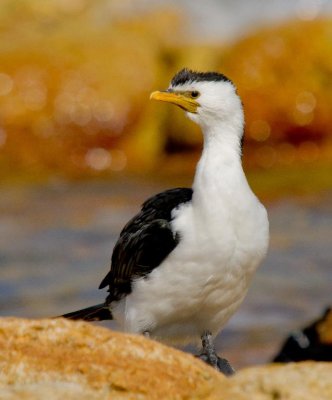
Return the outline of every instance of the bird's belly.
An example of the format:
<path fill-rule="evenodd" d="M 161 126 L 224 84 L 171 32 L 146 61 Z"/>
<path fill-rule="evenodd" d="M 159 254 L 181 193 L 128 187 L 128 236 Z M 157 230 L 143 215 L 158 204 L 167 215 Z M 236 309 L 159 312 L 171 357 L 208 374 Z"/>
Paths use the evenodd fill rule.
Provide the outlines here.
<path fill-rule="evenodd" d="M 145 278 L 139 280 L 134 283 L 132 292 L 113 312 L 116 319 L 122 320 L 124 330 L 137 333 L 147 331 L 160 340 L 172 343 L 185 343 L 199 339 L 204 330 L 209 330 L 216 335 L 240 305 L 246 295 L 251 276 L 265 255 L 268 237 L 267 231 L 268 225 L 263 221 L 262 227 L 253 223 L 254 229 L 249 228 L 241 230 L 241 236 L 232 229 L 225 229 L 227 225 L 223 223 L 224 231 L 219 231 L 213 225 L 210 231 L 208 226 L 201 230 L 191 226 L 187 227 L 188 236 L 183 235 L 178 245 L 162 264 L 155 269 Z M 192 236 L 191 232 L 203 232 Z"/>
<path fill-rule="evenodd" d="M 148 278 L 137 281 L 134 285 L 132 293 L 126 299 L 122 307 L 122 318 L 125 330 L 137 333 L 148 331 L 156 338 L 171 343 L 181 343 L 197 341 L 205 330 L 209 330 L 216 335 L 241 303 L 247 291 L 247 279 L 240 269 L 229 265 L 226 267 L 215 261 L 206 263 L 192 262 L 177 262 L 170 260 L 165 262 L 150 274 Z"/>

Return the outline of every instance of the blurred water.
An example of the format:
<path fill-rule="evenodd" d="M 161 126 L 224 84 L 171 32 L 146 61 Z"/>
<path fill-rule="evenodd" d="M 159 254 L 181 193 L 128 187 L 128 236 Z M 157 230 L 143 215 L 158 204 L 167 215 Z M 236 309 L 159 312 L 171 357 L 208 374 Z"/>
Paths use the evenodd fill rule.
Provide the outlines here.
<path fill-rule="evenodd" d="M 46 186 L 0 188 L 0 314 L 27 317 L 42 317 L 53 316 L 103 301 L 106 291 L 98 291 L 97 287 L 108 270 L 112 247 L 122 226 L 138 209 L 143 200 L 150 195 L 168 187 L 161 184 L 128 181 L 120 183 L 82 183 L 69 185 L 58 183 Z M 218 339 L 218 349 L 238 367 L 249 364 L 263 362 L 270 358 L 289 331 L 305 324 L 316 317 L 326 305 L 332 304 L 331 294 L 332 272 L 331 266 L 332 252 L 332 192 L 318 199 L 305 201 L 293 200 L 283 200 L 268 206 L 271 226 L 271 244 L 268 256 L 255 278 L 248 295 L 240 310 L 232 319 Z"/>

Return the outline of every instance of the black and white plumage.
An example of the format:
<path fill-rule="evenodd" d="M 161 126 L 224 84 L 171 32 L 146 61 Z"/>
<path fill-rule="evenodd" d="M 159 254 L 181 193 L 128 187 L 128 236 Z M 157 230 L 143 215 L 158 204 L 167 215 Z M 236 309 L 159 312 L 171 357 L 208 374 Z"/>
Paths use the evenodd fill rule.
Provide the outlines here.
<path fill-rule="evenodd" d="M 112 256 L 111 269 L 99 286 L 100 289 L 109 286 L 109 295 L 106 302 L 110 304 L 114 301 L 118 301 L 131 292 L 132 288 L 132 282 L 138 279 L 147 277 L 152 270 L 160 265 L 167 256 L 172 252 L 179 242 L 180 238 L 178 232 L 174 232 L 171 225 L 172 215 L 172 211 L 181 205 L 191 200 L 192 196 L 192 189 L 184 188 L 176 188 L 160 193 L 145 201 L 140 212 L 134 218 L 128 222 L 121 232 L 118 240 L 114 248 Z"/>
<path fill-rule="evenodd" d="M 205 350 L 213 347 L 211 340 L 221 329 L 243 301 L 253 274 L 266 253 L 268 244 L 268 221 L 266 211 L 249 187 L 241 165 L 241 146 L 243 134 L 244 119 L 241 101 L 232 82 L 222 74 L 211 72 L 195 72 L 185 69 L 174 76 L 167 91 L 151 93 L 151 98 L 175 104 L 184 110 L 189 118 L 200 125 L 204 140 L 203 152 L 197 167 L 192 189 L 181 188 L 168 190 L 151 198 L 144 203 L 142 209 L 123 229 L 113 251 L 111 269 L 99 287 L 109 286 L 109 294 L 104 304 L 65 315 L 70 318 L 80 318 L 88 320 L 114 318 L 120 323 L 125 331 L 136 333 L 148 332 L 153 337 L 171 343 L 197 342 L 202 336 Z"/>

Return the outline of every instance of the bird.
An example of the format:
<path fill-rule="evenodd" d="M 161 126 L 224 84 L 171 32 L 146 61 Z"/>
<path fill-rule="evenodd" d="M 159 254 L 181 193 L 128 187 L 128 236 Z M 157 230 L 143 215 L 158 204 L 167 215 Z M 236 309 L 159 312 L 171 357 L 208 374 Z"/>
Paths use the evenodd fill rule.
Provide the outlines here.
<path fill-rule="evenodd" d="M 235 371 L 230 363 L 217 355 L 214 343 L 217 335 L 244 300 L 254 273 L 267 253 L 269 238 L 269 225 L 267 211 L 250 188 L 242 167 L 242 153 L 244 130 L 244 114 L 242 102 L 232 81 L 220 72 L 200 72 L 185 68 L 175 74 L 166 90 L 151 92 L 150 99 L 172 104 L 181 108 L 189 119 L 200 126 L 203 138 L 202 153 L 197 165 L 191 188 L 173 188 L 155 195 L 144 202 L 140 210 L 123 228 L 113 250 L 110 270 L 100 284 L 99 289 L 108 288 L 108 295 L 104 303 L 66 314 L 62 317 L 89 321 L 115 319 L 124 331 L 144 335 L 170 345 L 202 344 L 201 353 L 197 356 L 228 376 Z"/>

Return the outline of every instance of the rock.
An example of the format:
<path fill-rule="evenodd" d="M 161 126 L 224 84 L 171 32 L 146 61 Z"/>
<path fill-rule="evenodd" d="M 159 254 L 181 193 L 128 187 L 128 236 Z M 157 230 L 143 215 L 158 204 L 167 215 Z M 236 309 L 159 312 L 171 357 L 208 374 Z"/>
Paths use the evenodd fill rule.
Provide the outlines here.
<path fill-rule="evenodd" d="M 328 308 L 325 312 L 323 317 L 322 320 L 318 321 L 317 326 L 317 331 L 321 342 L 325 345 L 330 345 L 331 347 L 331 359 L 328 361 L 332 361 L 332 308 Z"/>
<path fill-rule="evenodd" d="M 275 364 L 244 369 L 231 378 L 227 378 L 191 355 L 168 347 L 140 336 L 119 333 L 88 323 L 63 319 L 33 320 L 10 318 L 0 318 L 0 400 L 61 400 L 156 399 L 162 399 L 246 400 L 332 400 L 332 363 L 316 362 L 291 363 L 284 365 Z"/>
<path fill-rule="evenodd" d="M 308 361 L 299 363 L 279 364 L 248 368 L 241 371 L 229 380 L 230 387 L 228 387 L 227 400 L 238 398 L 239 395 L 244 395 L 247 400 L 332 400 L 332 363 L 324 362 L 312 362 Z"/>
<path fill-rule="evenodd" d="M 12 318 L 2 318 L 0 322 L 0 399 L 46 400 L 61 399 L 99 400 L 110 399 L 221 399 L 223 394 L 223 382 L 227 379 L 216 371 L 190 355 L 137 335 L 129 335 L 116 332 L 84 322 L 71 321 L 60 318 L 45 320 L 28 320 Z"/>
<path fill-rule="evenodd" d="M 323 361 L 332 361 L 332 309 L 328 307 L 320 318 L 301 330 L 293 332 L 285 341 L 277 355 L 273 358 L 275 362 L 284 362 L 308 360 Z"/>

